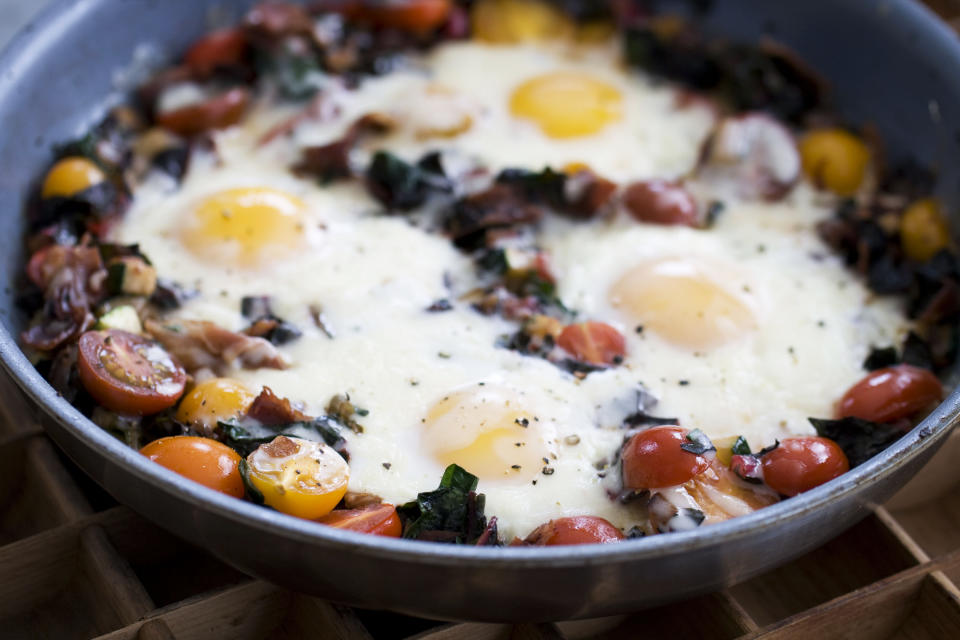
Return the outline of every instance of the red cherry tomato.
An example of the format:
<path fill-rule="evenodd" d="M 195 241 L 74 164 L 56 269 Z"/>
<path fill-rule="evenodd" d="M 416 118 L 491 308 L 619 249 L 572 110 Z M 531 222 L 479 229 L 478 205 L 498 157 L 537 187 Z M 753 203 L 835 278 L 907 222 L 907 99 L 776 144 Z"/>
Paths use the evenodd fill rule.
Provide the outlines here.
<path fill-rule="evenodd" d="M 524 541 L 526 544 L 551 546 L 616 542 L 625 538 L 622 532 L 608 521 L 602 518 L 594 516 L 575 516 L 555 519 L 537 527 Z"/>
<path fill-rule="evenodd" d="M 628 211 L 637 221 L 656 224 L 696 226 L 698 221 L 696 201 L 682 185 L 663 180 L 650 180 L 641 182 L 634 182 L 626 187 L 623 194 L 623 202 Z"/>
<path fill-rule="evenodd" d="M 205 101 L 158 114 L 156 120 L 159 125 L 178 134 L 185 136 L 191 136 L 210 129 L 225 128 L 237 123 L 242 117 L 250 100 L 250 90 L 239 87 L 235 87 Z"/>
<path fill-rule="evenodd" d="M 625 488 L 637 490 L 668 487 L 683 484 L 707 469 L 710 464 L 703 456 L 691 453 L 680 448 L 686 441 L 688 430 L 668 425 L 648 429 L 633 436 L 624 447 L 622 454 L 623 480 Z"/>
<path fill-rule="evenodd" d="M 872 372 L 848 390 L 838 404 L 836 413 L 838 418 L 851 416 L 875 422 L 889 422 L 908 417 L 917 412 L 942 399 L 943 389 L 940 380 L 930 371 L 909 365 L 901 364 Z"/>
<path fill-rule="evenodd" d="M 624 337 L 614 328 L 604 323 L 591 321 L 566 326 L 557 339 L 557 344 L 571 354 L 578 360 L 592 364 L 602 366 L 621 363 L 626 351 Z"/>
<path fill-rule="evenodd" d="M 448 0 L 365 0 L 359 7 L 359 19 L 370 23 L 378 27 L 387 27 L 420 34 L 425 34 L 439 27 L 447 20 L 452 8 L 452 2 Z"/>
<path fill-rule="evenodd" d="M 208 438 L 188 436 L 175 436 L 156 440 L 143 447 L 140 452 L 151 460 L 196 482 L 225 494 L 240 498 L 244 496 L 244 486 L 239 470 L 240 457 L 233 449 L 222 443 Z"/>
<path fill-rule="evenodd" d="M 108 331 L 87 331 L 78 340 L 78 372 L 80 381 L 88 392 L 103 406 L 118 413 L 132 415 L 146 415 L 156 413 L 172 406 L 184 392 L 186 373 L 160 345 L 141 336 L 120 330 L 112 329 Z"/>
<path fill-rule="evenodd" d="M 346 509 L 334 510 L 316 521 L 322 524 L 338 528 L 364 533 L 389 537 L 400 537 L 402 532 L 402 525 L 394 506 L 389 504 L 377 504 L 357 509 Z"/>
<path fill-rule="evenodd" d="M 197 40 L 186 53 L 184 59 L 185 64 L 201 77 L 209 76 L 217 67 L 239 64 L 243 60 L 247 47 L 247 42 L 244 30 L 240 28 L 230 28 L 214 31 Z"/>
<path fill-rule="evenodd" d="M 797 437 L 784 439 L 777 448 L 762 457 L 763 475 L 767 485 L 779 493 L 788 496 L 793 496 L 811 489 L 837 477 L 849 470 L 849 462 L 843 450 L 832 440 L 821 437 Z"/>

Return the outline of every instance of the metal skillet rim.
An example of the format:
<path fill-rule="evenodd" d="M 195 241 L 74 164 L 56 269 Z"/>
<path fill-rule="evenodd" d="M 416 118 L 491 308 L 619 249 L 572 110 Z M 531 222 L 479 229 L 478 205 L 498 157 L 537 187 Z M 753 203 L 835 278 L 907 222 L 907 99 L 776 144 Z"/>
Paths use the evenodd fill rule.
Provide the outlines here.
<path fill-rule="evenodd" d="M 788 526 L 806 513 L 879 480 L 884 475 L 909 462 L 946 437 L 960 416 L 960 387 L 954 389 L 933 413 L 881 454 L 839 478 L 813 490 L 742 517 L 690 531 L 655 536 L 613 544 L 558 547 L 468 547 L 370 536 L 321 526 L 220 494 L 199 484 L 184 481 L 181 476 L 146 459 L 91 422 L 55 392 L 30 363 L 11 334 L 0 325 L 0 366 L 38 407 L 100 455 L 110 456 L 125 472 L 142 476 L 155 488 L 178 497 L 197 509 L 210 510 L 245 527 L 264 529 L 303 542 L 314 543 L 328 551 L 360 552 L 367 556 L 426 561 L 433 565 L 465 568 L 480 562 L 487 566 L 510 568 L 569 567 L 609 564 L 660 557 L 702 547 L 719 546 L 772 526 Z M 84 4 L 69 0 L 55 0 L 12 40 L 0 56 L 0 97 L 19 73 L 29 72 L 30 49 L 70 27 L 72 10 L 82 11 Z M 960 40 L 926 7 L 909 0 L 891 0 L 886 7 L 929 36 L 928 45 L 939 47 L 944 57 L 944 67 L 960 68 Z"/>

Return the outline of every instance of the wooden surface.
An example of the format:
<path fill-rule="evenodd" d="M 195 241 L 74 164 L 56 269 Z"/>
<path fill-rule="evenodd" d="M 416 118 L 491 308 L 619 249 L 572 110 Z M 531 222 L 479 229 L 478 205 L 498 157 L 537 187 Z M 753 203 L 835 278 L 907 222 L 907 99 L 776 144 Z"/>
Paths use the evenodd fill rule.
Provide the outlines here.
<path fill-rule="evenodd" d="M 506 640 L 657 638 L 834 638 L 879 639 L 960 638 L 960 510 L 960 484 L 920 502 L 901 500 L 896 509 L 877 508 L 871 516 L 834 540 L 790 564 L 724 591 L 656 609 L 613 618 L 542 625 L 448 624 L 382 612 L 352 610 L 286 591 L 250 578 L 144 521 L 129 509 L 115 503 L 58 453 L 5 381 L 0 381 L 0 532 L 0 640 L 96 638 L 154 640 L 227 638 L 231 640 L 329 638 L 335 639 Z M 956 459 L 957 451 L 945 451 L 941 459 Z"/>

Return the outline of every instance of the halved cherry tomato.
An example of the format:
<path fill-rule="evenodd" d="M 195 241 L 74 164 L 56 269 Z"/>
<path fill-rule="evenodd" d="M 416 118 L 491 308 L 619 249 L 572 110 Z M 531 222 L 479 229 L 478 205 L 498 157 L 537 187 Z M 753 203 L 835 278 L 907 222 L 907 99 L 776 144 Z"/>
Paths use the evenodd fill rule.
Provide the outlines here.
<path fill-rule="evenodd" d="M 240 28 L 228 28 L 211 32 L 195 42 L 186 53 L 184 59 L 185 64 L 199 76 L 207 76 L 218 67 L 241 63 L 248 47 L 244 30 Z"/>
<path fill-rule="evenodd" d="M 177 364 L 163 347 L 144 337 L 121 330 L 113 329 L 106 331 L 87 331 L 78 340 L 78 372 L 80 380 L 87 391 L 103 406 L 118 413 L 132 415 L 146 415 L 156 413 L 172 406 L 184 392 L 186 377 L 184 369 Z"/>
<path fill-rule="evenodd" d="M 210 129 L 225 128 L 237 123 L 242 117 L 250 100 L 250 90 L 240 87 L 235 87 L 205 101 L 158 114 L 156 120 L 159 125 L 169 130 L 184 136 L 191 136 Z"/>
<path fill-rule="evenodd" d="M 601 366 L 621 363 L 626 351 L 624 337 L 614 328 L 604 323 L 591 321 L 566 326 L 557 339 L 557 344 L 570 353 L 578 360 Z"/>
<path fill-rule="evenodd" d="M 624 447 L 622 454 L 623 480 L 625 488 L 637 490 L 668 487 L 683 484 L 707 469 L 710 464 L 703 456 L 688 452 L 680 447 L 686 442 L 687 430 L 679 427 L 669 426 L 662 426 L 648 429 L 633 436 Z"/>
<path fill-rule="evenodd" d="M 764 479 L 767 485 L 779 493 L 788 496 L 793 496 L 812 489 L 837 477 L 849 470 L 849 462 L 843 450 L 832 440 L 821 437 L 797 437 L 784 439 L 777 448 L 762 457 Z"/>
<path fill-rule="evenodd" d="M 692 227 L 697 225 L 697 204 L 690 194 L 682 185 L 664 180 L 648 180 L 650 181 L 634 182 L 626 187 L 623 194 L 623 202 L 628 211 L 637 221 L 663 225 L 683 225 Z"/>
<path fill-rule="evenodd" d="M 359 19 L 366 21 L 378 27 L 387 27 L 420 34 L 424 34 L 438 28 L 447 20 L 452 8 L 452 2 L 448 0 L 388 0 L 384 1 L 366 0 L 359 7 Z"/>
<path fill-rule="evenodd" d="M 402 532 L 402 525 L 394 506 L 390 504 L 376 504 L 357 509 L 343 509 L 335 510 L 316 520 L 322 524 L 343 529 L 364 533 L 389 537 L 400 537 Z"/>
<path fill-rule="evenodd" d="M 877 370 L 871 373 L 848 390 L 837 405 L 836 413 L 838 418 L 851 416 L 875 422 L 889 422 L 908 417 L 917 412 L 942 399 L 943 388 L 939 379 L 930 371 L 909 365 L 903 364 Z"/>
<path fill-rule="evenodd" d="M 624 534 L 615 526 L 603 518 L 592 516 L 575 516 L 557 518 L 537 527 L 524 541 L 527 544 L 548 546 L 603 543 L 615 542 L 625 539 Z"/>
<path fill-rule="evenodd" d="M 174 436 L 155 440 L 141 449 L 140 453 L 157 463 L 196 482 L 225 494 L 240 498 L 244 496 L 244 486 L 239 470 L 240 457 L 233 449 L 222 443 L 208 438 L 189 436 Z"/>

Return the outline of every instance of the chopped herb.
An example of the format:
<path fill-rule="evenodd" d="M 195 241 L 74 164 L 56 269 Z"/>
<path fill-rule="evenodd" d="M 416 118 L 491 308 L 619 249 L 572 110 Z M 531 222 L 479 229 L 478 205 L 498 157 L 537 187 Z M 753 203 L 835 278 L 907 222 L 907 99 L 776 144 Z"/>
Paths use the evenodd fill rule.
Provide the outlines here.
<path fill-rule="evenodd" d="M 687 386 L 690 384 L 688 380 L 683 379 L 678 381 L 678 385 L 681 386 Z"/>
<path fill-rule="evenodd" d="M 680 448 L 688 452 L 698 455 L 711 451 L 715 451 L 716 449 L 712 442 L 706 434 L 699 429 L 694 429 L 686 435 L 687 442 L 681 443 Z"/>
<path fill-rule="evenodd" d="M 554 468 L 553 468 L 549 466 L 544 466 L 542 470 L 543 475 L 550 476 L 548 475 L 553 475 L 555 472 Z"/>
<path fill-rule="evenodd" d="M 877 423 L 853 417 L 849 417 L 835 420 L 808 418 L 817 431 L 818 435 L 834 440 L 846 454 L 851 466 L 857 466 L 882 451 L 902 436 L 904 432 L 900 429 L 892 425 Z"/>
<path fill-rule="evenodd" d="M 444 352 L 438 352 L 438 357 L 442 359 L 449 359 L 451 358 L 451 354 Z"/>
<path fill-rule="evenodd" d="M 521 465 L 515 464 L 513 465 L 511 465 L 511 469 L 518 470 L 522 469 L 521 468 Z"/>
<path fill-rule="evenodd" d="M 642 325 L 637 325 L 635 328 L 635 332 L 638 334 L 642 334 L 644 330 L 644 326 Z"/>
<path fill-rule="evenodd" d="M 724 202 L 716 200 L 713 200 L 708 203 L 705 218 L 705 226 L 708 228 L 713 227 L 720 216 L 724 211 L 726 207 Z"/>
<path fill-rule="evenodd" d="M 743 436 L 738 436 L 731 448 L 732 455 L 749 455 L 751 452 L 749 444 Z"/>
<path fill-rule="evenodd" d="M 382 467 L 387 470 L 390 470 L 392 466 L 393 465 L 389 462 L 384 462 L 383 464 L 382 462 Z"/>
<path fill-rule="evenodd" d="M 529 419 L 525 418 L 526 417 L 523 417 L 515 419 L 515 423 L 522 427 L 527 428 L 529 425 Z"/>
<path fill-rule="evenodd" d="M 355 405 L 350 402 L 350 398 L 348 394 L 339 394 L 332 396 L 325 410 L 330 417 L 341 423 L 355 433 L 360 434 L 364 432 L 364 427 L 353 418 L 354 415 L 366 415 L 370 412 L 361 413 Z"/>

